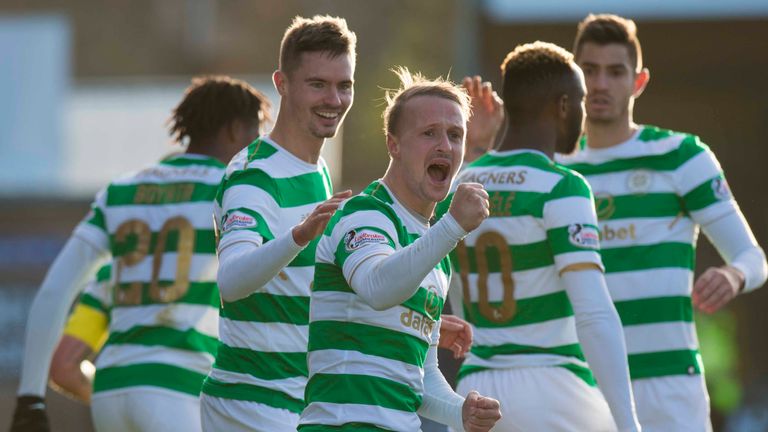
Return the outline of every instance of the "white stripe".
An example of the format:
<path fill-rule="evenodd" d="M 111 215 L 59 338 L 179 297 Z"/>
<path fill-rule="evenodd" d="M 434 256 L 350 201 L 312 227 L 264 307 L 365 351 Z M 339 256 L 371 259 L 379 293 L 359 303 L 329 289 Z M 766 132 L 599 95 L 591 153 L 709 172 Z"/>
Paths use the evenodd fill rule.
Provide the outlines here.
<path fill-rule="evenodd" d="M 220 338 L 223 344 L 235 348 L 245 348 L 256 351 L 267 352 L 306 352 L 308 337 L 308 326 L 283 323 L 267 323 L 231 320 L 226 318 L 220 318 Z"/>
<path fill-rule="evenodd" d="M 315 374 L 348 374 L 374 376 L 391 380 L 407 385 L 418 393 L 423 393 L 423 371 L 418 366 L 382 357 L 367 355 L 356 351 L 346 350 L 330 350 L 310 351 L 307 358 L 310 377 Z"/>
<path fill-rule="evenodd" d="M 105 210 L 105 220 L 108 231 L 113 234 L 117 231 L 118 227 L 128 220 L 137 219 L 147 224 L 152 232 L 159 232 L 163 225 L 171 218 L 180 216 L 187 220 L 195 230 L 213 230 L 213 201 L 203 201 L 201 202 L 191 202 L 157 205 L 136 205 L 108 206 Z"/>
<path fill-rule="evenodd" d="M 475 246 L 479 236 L 487 232 L 495 232 L 502 236 L 508 245 L 522 245 L 547 240 L 546 230 L 542 219 L 536 218 L 532 216 L 516 216 L 512 217 L 489 218 L 482 222 L 480 226 L 469 234 L 464 240 L 467 246 Z"/>
<path fill-rule="evenodd" d="M 410 335 L 429 343 L 432 331 L 437 323 L 428 318 L 424 321 L 422 315 L 407 308 L 399 305 L 382 311 L 376 311 L 366 304 L 357 296 L 351 293 L 318 291 L 313 293 L 310 308 L 310 321 L 335 321 L 356 323 L 374 326 Z"/>
<path fill-rule="evenodd" d="M 570 155 L 556 155 L 556 162 L 564 164 L 587 163 L 596 165 L 618 159 L 625 159 L 665 154 L 678 148 L 686 136 L 685 134 L 677 133 L 661 139 L 650 141 L 642 141 L 638 140 L 639 132 L 632 139 L 619 145 L 603 149 L 594 149 L 588 148 L 576 152 Z"/>
<path fill-rule="evenodd" d="M 477 346 L 490 346 L 508 344 L 530 345 L 544 347 L 554 347 L 571 344 L 578 342 L 575 325 L 575 318 L 572 316 L 538 323 L 512 327 L 490 328 L 482 328 L 474 327 L 474 339 L 473 344 Z"/>
<path fill-rule="evenodd" d="M 683 322 L 666 322 L 664 323 L 647 324 L 628 326 L 624 327 L 625 336 L 628 354 L 634 354 L 687 349 L 696 349 L 698 345 L 695 327 L 693 323 Z"/>
<path fill-rule="evenodd" d="M 127 185 L 134 185 L 144 183 L 157 183 L 164 184 L 182 182 L 192 182 L 213 185 L 219 185 L 224 174 L 224 169 L 219 167 L 203 165 L 197 165 L 175 166 L 158 164 L 144 169 L 140 171 L 122 176 L 112 181 L 111 184 L 120 186 Z"/>
<path fill-rule="evenodd" d="M 322 157 L 319 157 L 317 165 L 311 164 L 299 159 L 288 151 L 284 149 L 272 140 L 261 138 L 278 150 L 278 152 L 265 159 L 255 159 L 249 163 L 247 169 L 259 169 L 263 171 L 273 178 L 278 179 L 288 178 L 309 173 L 320 173 L 322 176 L 322 167 L 327 165 Z M 241 164 L 238 168 L 242 168 Z"/>
<path fill-rule="evenodd" d="M 599 222 L 601 233 L 601 249 L 646 245 L 654 245 L 659 243 L 674 242 L 692 244 L 697 229 L 692 220 L 686 217 L 675 218 L 671 217 L 659 217 L 657 218 L 630 218 L 618 220 L 608 220 Z"/>
<path fill-rule="evenodd" d="M 197 331 L 205 335 L 218 338 L 218 310 L 212 307 L 203 305 L 180 304 L 159 304 L 142 306 L 120 307 L 113 309 L 111 313 L 110 332 L 119 332 L 126 331 L 136 326 L 161 326 L 183 331 L 193 328 Z"/>
<path fill-rule="evenodd" d="M 271 380 L 261 379 L 248 374 L 234 372 L 218 369 L 214 367 L 210 373 L 210 377 L 218 381 L 225 383 L 240 383 L 254 385 L 284 392 L 293 398 L 303 400 L 307 378 L 303 377 L 294 377 L 282 379 Z"/>
<path fill-rule="evenodd" d="M 454 183 L 454 191 L 459 183 L 474 182 L 483 184 L 486 189 L 492 191 L 515 191 L 528 192 L 549 193 L 562 178 L 563 174 L 543 170 L 528 166 L 520 165 L 518 166 L 489 166 L 477 167 L 469 166 L 462 172 Z M 490 178 L 492 173 L 495 178 Z"/>
<path fill-rule="evenodd" d="M 545 228 L 549 229 L 568 226 L 574 224 L 586 224 L 597 225 L 597 219 L 593 202 L 587 198 L 579 196 L 549 200 L 545 203 L 543 211 Z"/>
<path fill-rule="evenodd" d="M 710 180 L 714 177 L 719 175 L 722 171 L 718 162 L 710 151 L 702 151 L 687 161 L 677 169 L 676 174 L 678 179 L 679 195 L 684 195 L 703 183 Z"/>
<path fill-rule="evenodd" d="M 568 252 L 554 255 L 555 264 L 555 268 L 558 273 L 571 265 L 578 264 L 595 264 L 604 272 L 604 267 L 602 263 L 601 257 L 598 251 L 578 251 L 574 252 Z"/>
<path fill-rule="evenodd" d="M 373 424 L 386 429 L 401 431 L 419 431 L 421 423 L 416 413 L 409 413 L 377 406 L 357 404 L 337 404 L 322 402 L 311 402 L 304 410 L 301 417 L 300 424 L 342 425 L 347 423 L 356 422 Z"/>
<path fill-rule="evenodd" d="M 155 264 L 153 255 L 151 252 L 140 262 L 132 266 L 114 264 L 113 273 L 113 280 L 117 280 L 121 283 L 134 282 L 149 282 L 152 278 L 152 269 Z M 199 254 L 197 253 L 192 255 L 190 264 L 188 277 L 191 282 L 215 282 L 218 262 L 215 254 Z M 162 254 L 162 259 L 158 276 L 158 280 L 176 280 L 178 276 L 178 253 L 174 252 L 167 252 Z"/>
<path fill-rule="evenodd" d="M 671 296 L 689 296 L 691 292 L 693 274 L 690 270 L 681 268 L 659 268 L 654 269 L 631 271 L 605 274 L 605 278 L 611 297 L 614 302 L 620 301 Z"/>
<path fill-rule="evenodd" d="M 513 272 L 513 288 L 514 296 L 516 300 L 531 298 L 562 291 L 564 287 L 556 273 L 553 266 L 549 266 L 530 270 Z M 488 300 L 491 302 L 499 302 L 503 300 L 504 296 L 504 288 L 502 282 L 501 273 L 489 273 L 487 281 L 488 293 Z M 479 296 L 478 283 L 479 275 L 472 273 L 467 275 L 470 287 L 470 302 L 479 302 Z"/>
<path fill-rule="evenodd" d="M 630 195 L 638 192 L 629 189 L 630 179 L 637 173 L 641 171 L 648 176 L 648 184 L 642 188 L 642 193 L 677 193 L 677 188 L 674 178 L 674 172 L 658 171 L 654 171 L 643 169 L 630 169 L 626 170 L 600 174 L 596 174 L 587 176 L 587 180 L 596 196 L 605 195 L 617 196 Z"/>
<path fill-rule="evenodd" d="M 108 345 L 100 352 L 96 362 L 96 368 L 100 368 L 146 363 L 162 363 L 193 370 L 202 374 L 208 374 L 215 357 L 206 352 L 194 352 L 162 346 L 150 346 L 126 344 Z"/>

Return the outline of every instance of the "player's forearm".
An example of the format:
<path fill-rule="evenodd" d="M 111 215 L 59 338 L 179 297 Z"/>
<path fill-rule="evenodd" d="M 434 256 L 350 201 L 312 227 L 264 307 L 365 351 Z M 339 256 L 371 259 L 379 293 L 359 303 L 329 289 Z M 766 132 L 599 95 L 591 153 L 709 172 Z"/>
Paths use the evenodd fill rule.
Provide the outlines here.
<path fill-rule="evenodd" d="M 726 262 L 740 271 L 744 276 L 744 291 L 750 291 L 763 285 L 768 277 L 768 266 L 764 252 L 757 243 L 741 211 L 737 207 L 734 211 L 714 221 L 702 226 L 703 231 L 711 241 Z"/>
<path fill-rule="evenodd" d="M 438 223 L 428 230 L 426 234 L 407 247 L 393 252 L 388 255 L 374 255 L 359 263 L 356 268 L 350 270 L 351 274 L 348 279 L 351 288 L 368 304 L 376 310 L 383 310 L 404 302 L 414 294 L 425 277 L 456 245 L 467 234 L 450 214 L 446 214 Z"/>
<path fill-rule="evenodd" d="M 300 253 L 303 248 L 295 243 L 292 233 L 289 229 L 287 232 L 271 241 L 260 245 L 246 241 L 240 241 L 229 245 L 221 250 L 219 256 L 219 266 L 217 279 L 222 298 L 228 302 L 236 301 L 262 289 L 271 280 L 275 277 Z"/>
<path fill-rule="evenodd" d="M 424 393 L 422 403 L 418 411 L 421 416 L 449 426 L 458 431 L 463 430 L 462 408 L 464 403 L 464 398 L 454 392 L 444 377 L 438 366 L 437 355 L 437 348 L 430 345 L 424 367 Z"/>
<path fill-rule="evenodd" d="M 626 346 L 620 320 L 608 294 L 602 273 L 595 270 L 565 272 L 562 277 L 574 310 L 577 334 L 585 356 L 590 367 L 594 373 L 620 431 L 634 431 L 639 430 L 635 409 L 627 361 Z"/>
<path fill-rule="evenodd" d="M 81 371 L 79 362 L 75 363 L 74 362 L 52 367 L 50 377 L 52 382 L 62 390 L 66 394 L 68 394 L 89 405 L 91 397 L 91 389 L 92 385 L 89 379 Z"/>
<path fill-rule="evenodd" d="M 49 368 L 54 349 L 59 340 L 69 308 L 77 295 L 83 288 L 88 277 L 92 276 L 97 266 L 107 253 L 76 237 L 72 237 L 68 241 L 51 266 L 41 286 L 32 303 L 27 322 L 21 377 L 18 394 L 44 396 L 49 373 Z"/>

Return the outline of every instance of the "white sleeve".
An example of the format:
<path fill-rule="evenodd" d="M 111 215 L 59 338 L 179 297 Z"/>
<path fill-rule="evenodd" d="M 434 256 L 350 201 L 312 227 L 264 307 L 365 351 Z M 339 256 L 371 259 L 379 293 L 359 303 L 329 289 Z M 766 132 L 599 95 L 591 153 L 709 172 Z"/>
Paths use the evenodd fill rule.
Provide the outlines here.
<path fill-rule="evenodd" d="M 448 300 L 451 307 L 452 314 L 462 319 L 465 319 L 464 314 L 463 300 L 464 298 L 462 281 L 460 275 L 457 275 L 455 267 L 454 266 L 449 284 Z"/>
<path fill-rule="evenodd" d="M 344 275 L 352 289 L 369 305 L 376 310 L 384 310 L 403 302 L 413 295 L 429 272 L 456 246 L 457 242 L 467 234 L 450 214 L 446 214 L 441 220 L 427 231 L 425 235 L 406 247 L 398 250 L 385 247 L 369 248 L 373 252 L 357 264 L 343 266 Z M 394 279 L 391 275 L 398 275 Z"/>
<path fill-rule="evenodd" d="M 240 241 L 232 243 L 220 250 L 217 280 L 222 299 L 229 302 L 244 298 L 255 292 L 260 290 L 297 256 L 305 248 L 295 243 L 291 229 L 286 232 L 271 241 L 262 244 L 258 244 L 250 241 Z"/>
<path fill-rule="evenodd" d="M 44 397 L 52 355 L 61 335 L 70 307 L 87 282 L 95 273 L 97 267 L 107 255 L 108 251 L 96 247 L 76 235 L 69 239 L 50 267 L 32 303 L 27 321 L 22 368 L 18 394 Z"/>
<path fill-rule="evenodd" d="M 566 271 L 562 276 L 570 302 L 573 307 L 578 338 L 590 367 L 594 373 L 620 431 L 639 431 L 628 367 L 626 347 L 621 323 L 615 308 L 609 296 L 603 275 L 599 270 Z"/>
<path fill-rule="evenodd" d="M 763 285 L 768 277 L 768 266 L 764 252 L 757 242 L 741 211 L 736 206 L 734 211 L 706 224 L 702 225 L 702 230 L 716 248 L 725 261 L 742 272 L 745 278 L 744 292 L 753 290 Z"/>
<path fill-rule="evenodd" d="M 429 347 L 424 367 L 424 393 L 422 403 L 418 410 L 418 414 L 429 419 L 448 426 L 457 431 L 464 431 L 463 427 L 462 410 L 465 399 L 456 393 L 452 389 L 439 369 L 438 364 L 437 347 L 433 345 Z"/>

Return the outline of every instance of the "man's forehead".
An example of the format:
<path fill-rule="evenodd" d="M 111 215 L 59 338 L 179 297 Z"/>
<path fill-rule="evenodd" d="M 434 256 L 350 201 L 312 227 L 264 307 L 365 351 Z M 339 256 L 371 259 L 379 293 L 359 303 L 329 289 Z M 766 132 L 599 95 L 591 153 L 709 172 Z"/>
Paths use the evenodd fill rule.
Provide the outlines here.
<path fill-rule="evenodd" d="M 601 44 L 590 42 L 586 42 L 581 46 L 576 62 L 580 65 L 590 64 L 607 66 L 621 64 L 631 66 L 632 61 L 630 55 L 627 45 L 617 43 Z"/>
<path fill-rule="evenodd" d="M 464 127 L 466 120 L 459 104 L 451 100 L 444 97 L 432 95 L 415 96 L 405 102 L 403 109 L 404 119 L 414 125 L 424 125 L 442 123 L 446 123 L 453 126 Z"/>

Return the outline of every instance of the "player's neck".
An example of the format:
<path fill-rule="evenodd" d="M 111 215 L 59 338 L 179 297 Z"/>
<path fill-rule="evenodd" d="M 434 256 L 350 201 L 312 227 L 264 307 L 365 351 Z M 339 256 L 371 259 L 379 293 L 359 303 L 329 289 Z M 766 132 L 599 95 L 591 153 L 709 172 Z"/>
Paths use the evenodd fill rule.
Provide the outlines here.
<path fill-rule="evenodd" d="M 587 138 L 587 146 L 590 148 L 609 148 L 620 144 L 630 139 L 639 128 L 639 126 L 633 122 L 631 118 L 627 117 L 615 122 L 608 123 L 604 122 L 592 122 L 587 119 L 585 130 L 585 134 Z"/>
<path fill-rule="evenodd" d="M 273 130 L 269 133 L 269 137 L 283 148 L 301 160 L 311 164 L 317 164 L 325 139 L 312 136 L 301 127 L 288 124 L 280 121 L 279 115 Z"/>
<path fill-rule="evenodd" d="M 557 138 L 555 126 L 545 121 L 528 123 L 524 125 L 510 125 L 507 130 L 497 150 L 500 151 L 527 149 L 538 150 L 552 159 L 555 151 Z"/>
<path fill-rule="evenodd" d="M 427 201 L 420 199 L 418 195 L 409 189 L 403 173 L 398 172 L 390 166 L 382 179 L 383 182 L 394 196 L 394 198 L 404 206 L 408 210 L 417 215 L 422 216 L 426 221 L 432 217 L 436 203 L 432 201 Z"/>
<path fill-rule="evenodd" d="M 206 156 L 214 158 L 225 164 L 229 162 L 233 155 L 226 150 L 226 146 L 219 146 L 207 143 L 190 142 L 185 152 L 186 153 Z"/>

